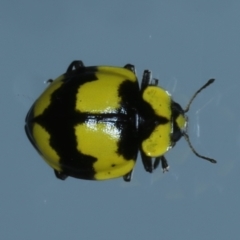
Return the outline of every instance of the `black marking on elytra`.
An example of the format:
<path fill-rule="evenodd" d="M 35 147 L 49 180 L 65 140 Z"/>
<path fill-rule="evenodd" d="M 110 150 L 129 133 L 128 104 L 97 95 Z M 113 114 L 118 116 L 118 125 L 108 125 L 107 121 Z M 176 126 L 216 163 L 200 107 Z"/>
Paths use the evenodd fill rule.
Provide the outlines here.
<path fill-rule="evenodd" d="M 93 179 L 95 173 L 93 169 L 93 164 L 97 159 L 94 157 L 82 154 L 77 149 L 77 139 L 76 139 L 74 127 L 79 119 L 79 114 L 75 110 L 77 92 L 80 86 L 87 82 L 98 80 L 94 71 L 87 71 L 80 68 L 71 73 L 66 74 L 63 85 L 51 95 L 51 104 L 44 110 L 43 114 L 35 118 L 34 121 L 40 124 L 50 135 L 50 144 L 60 157 L 60 162 L 63 172 L 74 177 L 77 177 L 87 179 Z M 84 121 L 84 116 L 82 116 L 82 121 Z"/>
<path fill-rule="evenodd" d="M 123 114 L 119 114 L 119 121 L 117 122 L 117 126 L 121 133 L 120 141 L 118 144 L 118 154 L 122 155 L 126 160 L 135 159 L 136 161 L 138 149 L 139 144 L 138 141 L 137 119 L 138 109 L 137 111 L 138 106 L 138 102 L 140 98 L 139 91 L 139 86 L 137 81 L 133 82 L 129 80 L 125 80 L 119 87 L 118 94 L 121 99 L 121 104 L 120 102 L 121 107 L 120 111 Z"/>

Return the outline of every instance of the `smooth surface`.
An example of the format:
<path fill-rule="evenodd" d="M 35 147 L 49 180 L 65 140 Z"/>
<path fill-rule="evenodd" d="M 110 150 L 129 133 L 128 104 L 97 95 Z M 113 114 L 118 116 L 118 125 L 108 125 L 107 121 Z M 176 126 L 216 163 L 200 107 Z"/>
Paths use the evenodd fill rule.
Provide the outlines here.
<path fill-rule="evenodd" d="M 240 108 L 239 103 L 240 67 L 240 2 L 236 0 L 222 1 L 213 0 L 203 1 L 96 1 L 11 1 L 2 0 L 0 6 L 0 33 L 1 37 L 0 52 L 1 79 L 0 96 L 1 123 L 0 128 L 1 147 L 0 156 L 1 165 L 0 172 L 0 239 L 8 240 L 17 239 L 55 239 L 62 240 L 69 239 L 146 240 L 172 239 L 197 240 L 208 239 L 226 240 L 237 239 L 240 233 L 239 222 L 240 211 L 239 202 L 240 163 L 239 159 L 240 139 Z M 216 165 L 195 157 L 183 138 L 166 156 L 170 165 L 170 171 L 163 174 L 160 169 L 151 174 L 145 172 L 139 160 L 131 183 L 126 183 L 121 179 L 102 182 L 83 181 L 70 178 L 65 181 L 57 180 L 52 171 L 36 152 L 28 141 L 24 131 L 24 119 L 31 105 L 47 86 L 44 82 L 51 78 L 55 78 L 64 72 L 72 60 L 82 60 L 87 65 L 106 65 L 123 66 L 128 63 L 135 64 L 140 80 L 144 69 L 153 70 L 153 77 L 159 79 L 159 84 L 167 89 L 182 106 L 186 106 L 193 93 L 211 78 L 216 78 L 215 83 L 201 93 L 195 100 L 189 112 L 189 133 L 192 143 L 198 152 L 218 160 Z"/>

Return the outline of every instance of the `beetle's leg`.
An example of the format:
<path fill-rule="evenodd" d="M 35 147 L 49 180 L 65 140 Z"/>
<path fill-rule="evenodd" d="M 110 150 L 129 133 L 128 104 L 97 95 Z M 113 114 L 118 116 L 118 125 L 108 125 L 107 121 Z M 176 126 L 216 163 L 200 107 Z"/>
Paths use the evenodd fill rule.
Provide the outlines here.
<path fill-rule="evenodd" d="M 161 160 L 161 157 L 156 157 L 154 163 L 154 164 L 153 167 L 154 165 L 154 170 L 157 169 Z"/>
<path fill-rule="evenodd" d="M 169 167 L 169 166 L 165 157 L 163 156 L 159 156 L 161 157 L 156 157 L 154 163 L 154 168 L 155 170 L 158 166 L 161 160 L 161 162 L 163 172 L 168 171 Z"/>
<path fill-rule="evenodd" d="M 60 172 L 56 170 L 54 170 L 55 175 L 58 179 L 63 180 L 65 180 L 68 176 L 62 172 Z"/>
<path fill-rule="evenodd" d="M 151 85 L 157 86 L 159 81 L 158 79 L 154 78 L 153 80 L 152 78 Z"/>
<path fill-rule="evenodd" d="M 132 177 L 133 170 L 130 171 L 130 172 L 123 176 L 124 181 L 129 182 L 131 181 Z"/>
<path fill-rule="evenodd" d="M 53 81 L 53 79 L 49 79 L 45 82 L 51 84 Z"/>
<path fill-rule="evenodd" d="M 161 159 L 162 167 L 163 172 L 165 172 L 169 170 L 169 166 L 167 160 L 164 156 L 161 156 L 160 159 Z"/>
<path fill-rule="evenodd" d="M 84 66 L 83 62 L 79 60 L 76 60 L 72 62 L 67 69 L 66 73 L 69 73 L 76 69 L 81 68 L 79 67 L 84 67 Z"/>
<path fill-rule="evenodd" d="M 169 170 L 169 166 L 167 160 L 164 156 L 161 156 L 161 161 L 163 172 L 168 171 Z"/>
<path fill-rule="evenodd" d="M 153 166 L 152 162 L 152 158 L 145 155 L 143 151 L 140 151 L 141 153 L 142 162 L 144 167 L 147 172 L 152 173 L 153 169 L 154 169 Z"/>
<path fill-rule="evenodd" d="M 141 86 L 141 90 L 145 89 L 149 84 L 150 86 L 151 80 L 151 71 L 147 70 L 145 70 L 143 74 L 143 76 Z"/>
<path fill-rule="evenodd" d="M 136 74 L 135 67 L 135 66 L 131 64 L 127 64 L 123 67 L 131 71 L 135 74 Z"/>

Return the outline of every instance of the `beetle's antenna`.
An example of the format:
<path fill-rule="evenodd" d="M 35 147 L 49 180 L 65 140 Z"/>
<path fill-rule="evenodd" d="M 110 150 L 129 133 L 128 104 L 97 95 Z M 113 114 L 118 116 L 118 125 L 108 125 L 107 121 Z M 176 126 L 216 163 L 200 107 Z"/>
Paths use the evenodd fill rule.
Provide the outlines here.
<path fill-rule="evenodd" d="M 189 146 L 193 153 L 198 157 L 206 160 L 211 162 L 212 163 L 216 163 L 217 161 L 211 158 L 207 157 L 204 156 L 199 154 L 194 148 L 192 145 L 188 135 L 186 132 L 183 132 L 183 135 Z"/>
<path fill-rule="evenodd" d="M 211 162 L 212 163 L 216 163 L 217 161 L 211 158 L 207 157 L 204 156 L 199 154 L 194 148 L 191 143 L 191 142 L 187 133 L 186 134 L 187 128 L 186 131 L 185 131 L 182 133 L 190 148 L 194 154 L 198 157 Z M 184 113 L 188 112 L 190 108 L 191 103 L 192 103 L 195 98 L 203 89 L 207 87 L 215 81 L 215 79 L 209 79 L 207 83 L 205 84 L 197 91 L 195 93 L 190 100 L 184 111 Z"/>
<path fill-rule="evenodd" d="M 195 93 L 190 100 L 184 111 L 185 113 L 189 111 L 191 103 L 192 103 L 195 98 L 198 94 L 199 93 L 205 88 L 207 87 L 215 81 L 215 79 L 209 79 L 211 80 L 207 80 L 209 81 L 204 85 L 197 91 Z"/>

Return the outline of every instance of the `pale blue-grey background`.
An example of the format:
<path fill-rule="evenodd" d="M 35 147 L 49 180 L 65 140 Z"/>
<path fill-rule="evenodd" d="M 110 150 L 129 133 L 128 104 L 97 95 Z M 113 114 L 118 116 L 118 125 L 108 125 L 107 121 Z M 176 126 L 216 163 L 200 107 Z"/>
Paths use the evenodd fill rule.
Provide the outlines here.
<path fill-rule="evenodd" d="M 196 0 L 169 1 L 151 0 L 146 1 L 116 0 L 93 1 L 89 0 L 73 1 L 34 0 L 12 1 L 2 0 L 0 4 L 0 111 L 1 115 L 0 134 L 1 143 L 0 160 L 0 239 L 5 240 L 71 239 L 138 240 L 180 240 L 215 240 L 238 239 L 240 231 L 240 166 L 239 162 L 240 132 L 240 108 L 239 104 L 240 68 L 240 1 Z M 61 182 L 55 178 L 51 169 L 43 161 L 27 140 L 24 130 L 25 115 L 33 102 L 46 87 L 45 81 L 50 78 L 55 78 L 64 72 L 71 60 L 83 60 L 86 65 L 98 65 L 102 64 L 122 66 L 128 63 L 135 64 L 140 80 L 144 69 L 152 69 L 154 78 L 159 78 L 161 85 L 173 94 L 175 100 L 185 107 L 194 92 L 210 78 L 216 78 L 216 82 L 203 92 L 193 104 L 190 113 L 189 134 L 193 144 L 200 153 L 218 159 L 215 165 L 194 157 L 185 141 L 181 140 L 166 156 L 171 166 L 170 172 L 163 174 L 160 169 L 151 174 L 145 172 L 139 160 L 131 183 L 126 183 L 121 179 L 99 182 L 84 181 L 71 178 Z"/>

